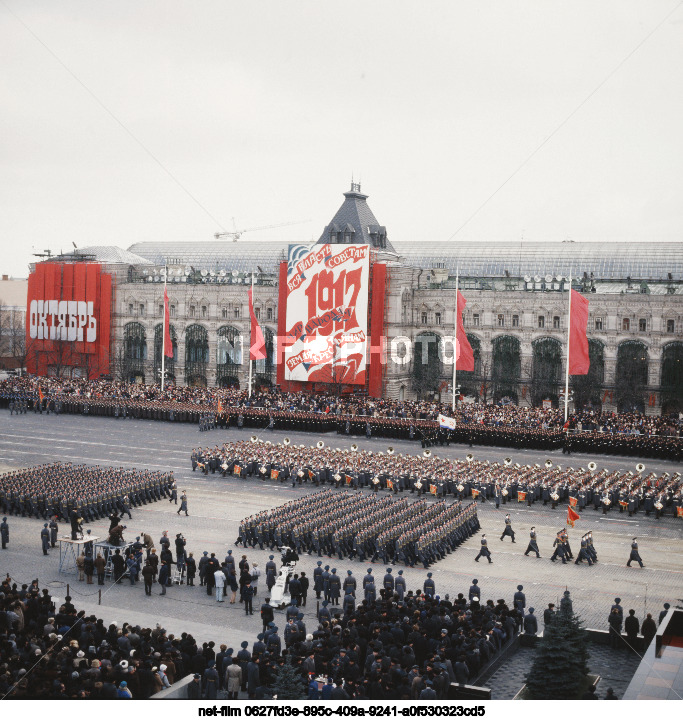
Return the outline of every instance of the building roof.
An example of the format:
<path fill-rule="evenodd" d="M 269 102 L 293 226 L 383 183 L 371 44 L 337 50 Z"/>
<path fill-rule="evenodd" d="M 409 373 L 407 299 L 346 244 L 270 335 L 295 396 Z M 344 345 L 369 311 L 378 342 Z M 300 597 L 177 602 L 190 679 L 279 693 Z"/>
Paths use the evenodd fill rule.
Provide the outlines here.
<path fill-rule="evenodd" d="M 140 265 L 146 265 L 151 264 L 149 260 L 128 250 L 123 249 L 116 246 L 90 246 L 79 248 L 72 253 L 65 253 L 48 259 L 52 261 L 69 260 L 78 261 L 80 256 L 91 262 L 111 264 Z"/>
<path fill-rule="evenodd" d="M 568 277 L 569 273 L 575 278 L 593 274 L 595 281 L 628 280 L 667 281 L 669 272 L 674 282 L 683 282 L 683 244 L 659 242 L 601 243 L 573 242 L 526 242 L 521 243 L 424 241 L 412 243 L 394 242 L 393 249 L 407 264 L 426 269 L 441 268 L 454 276 L 458 269 L 461 276 L 477 278 L 502 278 L 508 272 L 511 277 L 544 279 L 547 275 Z M 258 265 L 266 273 L 276 273 L 280 261 L 286 260 L 288 243 L 277 241 L 240 241 L 140 243 L 130 246 L 129 252 L 146 259 L 150 263 L 161 266 L 166 262 L 178 262 L 198 269 L 219 270 L 256 271 Z"/>

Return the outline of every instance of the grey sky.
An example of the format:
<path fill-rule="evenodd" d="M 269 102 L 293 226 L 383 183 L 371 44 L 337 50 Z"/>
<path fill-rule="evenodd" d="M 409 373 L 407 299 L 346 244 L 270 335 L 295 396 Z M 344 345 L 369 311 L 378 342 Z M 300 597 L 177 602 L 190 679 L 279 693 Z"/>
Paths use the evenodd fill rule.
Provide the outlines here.
<path fill-rule="evenodd" d="M 25 277 L 32 249 L 68 250 L 72 245 L 113 244 L 125 247 L 136 241 L 209 240 L 219 227 L 124 131 L 12 14 L 19 17 L 225 228 L 245 228 L 302 220 L 309 223 L 245 235 L 243 241 L 263 239 L 302 242 L 317 238 L 341 202 L 353 172 L 392 241 L 446 240 L 679 2 L 675 0 L 580 2 L 479 2 L 321 1 L 301 2 L 159 1 L 125 2 L 0 0 L 0 243 L 2 271 Z M 680 240 L 683 223 L 683 92 L 683 6 L 675 13 L 453 239 L 538 240 Z"/>

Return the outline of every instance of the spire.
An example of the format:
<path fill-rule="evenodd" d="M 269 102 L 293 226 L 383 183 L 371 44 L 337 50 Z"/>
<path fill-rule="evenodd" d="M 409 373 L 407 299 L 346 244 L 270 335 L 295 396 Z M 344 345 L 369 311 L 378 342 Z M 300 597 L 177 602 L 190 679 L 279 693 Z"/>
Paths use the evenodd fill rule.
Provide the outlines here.
<path fill-rule="evenodd" d="M 360 182 L 354 182 L 353 175 L 350 190 L 344 193 L 344 201 L 331 221 L 325 228 L 317 244 L 329 243 L 336 244 L 367 244 L 374 248 L 396 253 L 388 239 L 386 227 L 380 225 L 366 201 L 368 196 L 362 193 Z"/>

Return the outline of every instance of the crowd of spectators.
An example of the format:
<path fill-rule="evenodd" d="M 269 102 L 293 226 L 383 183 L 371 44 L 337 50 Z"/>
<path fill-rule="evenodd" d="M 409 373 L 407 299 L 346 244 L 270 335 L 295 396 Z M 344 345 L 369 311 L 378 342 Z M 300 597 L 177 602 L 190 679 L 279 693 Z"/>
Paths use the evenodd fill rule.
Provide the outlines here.
<path fill-rule="evenodd" d="M 639 413 L 617 413 L 585 410 L 570 415 L 568 422 L 564 421 L 563 408 L 543 408 L 523 407 L 512 404 L 461 404 L 454 414 L 449 403 L 439 403 L 431 400 L 413 401 L 409 400 L 375 399 L 357 396 L 338 396 L 321 393 L 283 392 L 277 389 L 259 389 L 249 399 L 247 390 L 167 385 L 162 393 L 160 385 L 147 385 L 108 380 L 41 378 L 27 376 L 0 380 L 0 397 L 6 406 L 10 398 L 19 396 L 35 399 L 38 395 L 38 387 L 46 400 L 71 399 L 108 400 L 121 402 L 170 403 L 189 404 L 201 410 L 224 408 L 264 408 L 272 412 L 311 413 L 380 418 L 413 419 L 417 421 L 436 421 L 440 413 L 455 418 L 459 424 L 476 424 L 487 427 L 502 428 L 506 427 L 539 430 L 563 429 L 644 435 L 678 436 L 683 420 L 672 416 L 650 416 Z"/>
<path fill-rule="evenodd" d="M 328 610 L 326 603 L 315 628 L 308 632 L 303 624 L 288 620 L 283 631 L 271 620 L 273 611 L 262 614 L 264 630 L 251 645 L 245 640 L 237 650 L 211 642 L 199 644 L 186 632 L 176 637 L 158 625 L 152 629 L 114 622 L 108 625 L 95 616 L 76 609 L 68 596 L 57 609 L 47 589 L 40 590 L 38 582 L 20 588 L 7 577 L 0 588 L 0 697 L 15 699 L 146 699 L 188 675 L 194 679 L 183 695 L 214 700 L 222 689 L 231 697 L 270 698 L 275 695 L 279 672 L 287 662 L 301 680 L 302 697 L 342 699 L 445 699 L 450 682 L 471 682 L 494 656 L 526 625 L 523 609 L 503 600 L 480 602 L 476 595 L 441 598 L 410 590 L 400 602 L 397 595 L 383 591 L 377 601 L 362 601 L 354 608 Z"/>

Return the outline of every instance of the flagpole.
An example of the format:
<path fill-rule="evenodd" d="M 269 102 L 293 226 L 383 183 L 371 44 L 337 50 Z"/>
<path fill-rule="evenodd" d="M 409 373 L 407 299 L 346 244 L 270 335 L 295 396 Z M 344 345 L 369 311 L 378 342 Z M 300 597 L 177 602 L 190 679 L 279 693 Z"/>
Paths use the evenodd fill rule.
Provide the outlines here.
<path fill-rule="evenodd" d="M 252 370 L 251 347 L 252 327 L 253 323 L 251 319 L 251 309 L 250 312 L 250 336 L 248 345 L 249 349 L 249 365 L 248 388 L 248 397 L 251 398 L 252 390 Z M 254 276 L 252 271 L 251 278 L 251 302 L 253 306 L 253 298 Z"/>
<path fill-rule="evenodd" d="M 456 405 L 456 380 L 457 350 L 458 340 L 457 342 L 458 319 L 458 297 L 459 275 L 459 265 L 456 270 L 456 300 L 455 305 L 454 328 L 453 355 L 453 365 L 452 388 L 452 410 L 455 411 Z"/>
<path fill-rule="evenodd" d="M 165 369 L 165 348 L 166 310 L 167 302 L 166 304 L 167 282 L 167 265 L 165 262 L 164 285 L 164 302 L 163 304 L 164 310 L 162 332 L 162 348 L 161 371 L 161 392 L 163 393 L 164 389 Z"/>
<path fill-rule="evenodd" d="M 565 382 L 564 417 L 564 421 L 566 424 L 568 417 L 569 385 L 570 336 L 571 324 L 571 297 L 572 287 L 571 268 L 570 266 L 569 283 L 569 296 L 567 322 L 567 352 L 566 363 Z"/>

